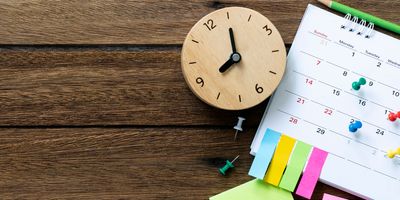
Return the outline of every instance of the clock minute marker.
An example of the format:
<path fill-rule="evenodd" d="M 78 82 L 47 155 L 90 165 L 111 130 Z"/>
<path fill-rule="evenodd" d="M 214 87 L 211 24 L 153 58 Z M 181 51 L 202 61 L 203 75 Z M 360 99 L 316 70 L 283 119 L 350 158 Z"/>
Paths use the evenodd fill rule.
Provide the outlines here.
<path fill-rule="evenodd" d="M 276 75 L 276 72 L 272 71 L 269 71 L 270 73 Z"/>
<path fill-rule="evenodd" d="M 192 39 L 193 42 L 198 43 L 200 42 L 197 41 Z"/>
<path fill-rule="evenodd" d="M 250 20 L 252 15 L 250 14 L 248 19 L 248 23 Z"/>
<path fill-rule="evenodd" d="M 278 50 L 272 50 L 273 53 L 278 52 L 280 51 Z"/>
<path fill-rule="evenodd" d="M 198 62 L 189 62 L 189 64 L 196 64 Z"/>
<path fill-rule="evenodd" d="M 229 12 L 227 12 L 227 19 L 229 19 Z"/>
<path fill-rule="evenodd" d="M 219 92 L 216 99 L 218 100 L 220 96 L 220 92 Z"/>
<path fill-rule="evenodd" d="M 243 102 L 241 100 L 241 95 L 238 95 L 239 99 L 239 102 Z"/>

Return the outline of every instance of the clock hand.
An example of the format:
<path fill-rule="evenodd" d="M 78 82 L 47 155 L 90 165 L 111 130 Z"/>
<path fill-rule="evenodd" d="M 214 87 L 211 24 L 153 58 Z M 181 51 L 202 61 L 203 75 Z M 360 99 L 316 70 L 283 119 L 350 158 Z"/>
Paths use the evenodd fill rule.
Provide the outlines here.
<path fill-rule="evenodd" d="M 231 28 L 229 28 L 229 32 L 231 45 L 232 49 L 232 53 L 236 53 L 236 49 L 234 37 L 233 33 L 233 29 Z"/>
<path fill-rule="evenodd" d="M 219 72 L 223 73 L 224 72 L 230 68 L 233 64 L 237 63 L 241 60 L 241 56 L 240 54 L 235 52 L 236 53 L 232 53 L 228 60 L 219 68 Z"/>
<path fill-rule="evenodd" d="M 231 56 L 219 69 L 219 72 L 223 73 L 224 72 L 231 66 L 235 63 L 234 62 Z"/>
<path fill-rule="evenodd" d="M 220 72 L 222 73 L 229 69 L 233 64 L 237 63 L 241 60 L 241 56 L 237 51 L 236 53 L 235 39 L 234 41 L 233 29 L 231 28 L 229 28 L 229 33 L 232 50 L 232 53 L 229 58 L 219 69 Z"/>

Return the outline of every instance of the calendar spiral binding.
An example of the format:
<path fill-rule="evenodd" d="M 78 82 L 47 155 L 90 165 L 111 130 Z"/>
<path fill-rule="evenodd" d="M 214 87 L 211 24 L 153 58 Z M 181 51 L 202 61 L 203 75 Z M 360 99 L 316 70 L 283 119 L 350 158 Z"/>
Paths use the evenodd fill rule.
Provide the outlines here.
<path fill-rule="evenodd" d="M 348 29 L 348 31 L 352 32 L 356 32 L 358 36 L 363 36 L 366 38 L 370 38 L 373 36 L 374 30 L 374 23 L 370 22 L 367 22 L 367 21 L 363 19 L 359 19 L 359 18 L 348 13 L 349 14 L 346 14 L 344 18 L 344 22 L 341 26 L 341 29 Z"/>

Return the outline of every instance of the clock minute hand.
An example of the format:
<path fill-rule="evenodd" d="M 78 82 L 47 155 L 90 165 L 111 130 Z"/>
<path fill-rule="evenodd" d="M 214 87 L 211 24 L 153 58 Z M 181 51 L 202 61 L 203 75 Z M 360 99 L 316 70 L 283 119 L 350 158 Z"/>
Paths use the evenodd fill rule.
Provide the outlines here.
<path fill-rule="evenodd" d="M 229 28 L 229 32 L 231 45 L 232 49 L 232 53 L 236 53 L 236 47 L 233 33 L 233 29 L 231 28 Z"/>
<path fill-rule="evenodd" d="M 219 72 L 222 73 L 229 69 L 233 64 L 237 63 L 241 60 L 241 56 L 237 51 L 236 53 L 235 39 L 234 41 L 233 29 L 231 28 L 229 28 L 229 32 L 231 45 L 232 49 L 232 53 L 227 61 L 219 68 Z"/>

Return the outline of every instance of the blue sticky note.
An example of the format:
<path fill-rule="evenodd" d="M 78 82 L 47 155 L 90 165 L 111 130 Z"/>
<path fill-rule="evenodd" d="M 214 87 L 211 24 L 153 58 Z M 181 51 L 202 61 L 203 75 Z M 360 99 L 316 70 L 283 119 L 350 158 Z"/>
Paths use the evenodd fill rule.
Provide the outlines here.
<path fill-rule="evenodd" d="M 268 167 L 273 155 L 278 142 L 281 136 L 281 134 L 273 130 L 267 128 L 266 133 L 265 133 L 260 146 L 257 152 L 250 169 L 249 174 L 249 175 L 259 179 L 263 179 L 268 168 Z"/>

